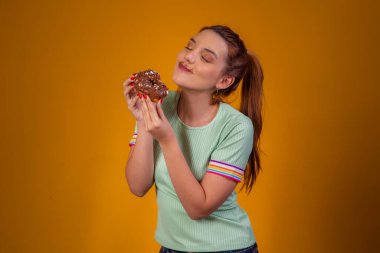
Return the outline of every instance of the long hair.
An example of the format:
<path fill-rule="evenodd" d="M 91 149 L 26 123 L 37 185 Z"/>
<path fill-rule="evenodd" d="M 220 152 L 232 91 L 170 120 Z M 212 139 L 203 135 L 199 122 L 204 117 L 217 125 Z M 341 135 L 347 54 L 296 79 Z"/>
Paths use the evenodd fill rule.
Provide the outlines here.
<path fill-rule="evenodd" d="M 258 59 L 253 53 L 249 53 L 239 35 L 226 26 L 220 25 L 211 26 L 204 27 L 199 31 L 207 30 L 211 30 L 215 32 L 223 38 L 227 44 L 228 48 L 227 66 L 224 72 L 226 75 L 230 75 L 235 77 L 234 83 L 226 89 L 218 90 L 212 95 L 212 103 L 216 103 L 229 96 L 232 92 L 236 90 L 239 84 L 242 83 L 241 92 L 242 97 L 241 100 L 240 111 L 251 119 L 254 129 L 254 137 L 252 151 L 250 155 L 244 175 L 244 182 L 243 186 L 249 194 L 259 173 L 262 169 L 260 159 L 260 135 L 262 130 L 263 98 L 263 79 L 264 79 L 262 67 Z"/>

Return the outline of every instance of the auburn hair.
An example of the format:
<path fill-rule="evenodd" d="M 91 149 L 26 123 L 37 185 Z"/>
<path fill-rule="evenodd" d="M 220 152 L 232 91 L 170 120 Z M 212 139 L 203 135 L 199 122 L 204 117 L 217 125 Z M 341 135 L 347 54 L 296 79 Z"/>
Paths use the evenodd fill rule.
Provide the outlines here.
<path fill-rule="evenodd" d="M 241 91 L 241 98 L 240 111 L 252 120 L 254 130 L 254 137 L 252 151 L 250 155 L 244 175 L 244 183 L 242 188 L 245 186 L 247 192 L 250 193 L 260 171 L 262 170 L 260 158 L 260 137 L 262 129 L 263 119 L 263 79 L 264 79 L 262 67 L 257 57 L 252 53 L 248 52 L 243 42 L 238 35 L 233 30 L 226 26 L 220 25 L 202 27 L 200 31 L 207 30 L 211 30 L 215 32 L 223 38 L 227 44 L 228 48 L 228 55 L 226 62 L 225 74 L 235 77 L 234 83 L 226 89 L 218 90 L 215 91 L 212 96 L 212 103 L 218 103 L 235 91 L 240 83 L 242 84 Z"/>

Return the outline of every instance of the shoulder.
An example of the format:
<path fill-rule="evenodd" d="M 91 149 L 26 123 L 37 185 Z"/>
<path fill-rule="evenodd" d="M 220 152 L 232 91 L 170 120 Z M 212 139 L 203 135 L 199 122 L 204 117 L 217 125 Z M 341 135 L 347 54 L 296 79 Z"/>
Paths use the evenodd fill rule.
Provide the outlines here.
<path fill-rule="evenodd" d="M 221 103 L 221 106 L 223 110 L 220 119 L 224 124 L 224 132 L 227 133 L 236 133 L 238 132 L 243 133 L 249 135 L 253 135 L 254 128 L 251 119 L 230 105 L 226 103 Z"/>
<path fill-rule="evenodd" d="M 221 104 L 222 112 L 220 119 L 220 126 L 222 126 L 219 137 L 212 155 L 212 159 L 221 162 L 241 168 L 239 171 L 244 170 L 252 150 L 254 138 L 254 134 L 253 124 L 250 118 L 231 106 L 225 103 Z"/>

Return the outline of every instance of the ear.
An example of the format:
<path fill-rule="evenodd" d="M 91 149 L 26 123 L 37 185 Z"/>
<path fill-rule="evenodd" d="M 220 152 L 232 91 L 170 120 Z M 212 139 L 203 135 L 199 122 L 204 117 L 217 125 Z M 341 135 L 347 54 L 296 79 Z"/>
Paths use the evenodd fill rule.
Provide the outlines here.
<path fill-rule="evenodd" d="M 225 89 L 232 85 L 234 83 L 235 79 L 235 77 L 233 76 L 223 76 L 216 85 L 216 88 L 219 89 Z"/>

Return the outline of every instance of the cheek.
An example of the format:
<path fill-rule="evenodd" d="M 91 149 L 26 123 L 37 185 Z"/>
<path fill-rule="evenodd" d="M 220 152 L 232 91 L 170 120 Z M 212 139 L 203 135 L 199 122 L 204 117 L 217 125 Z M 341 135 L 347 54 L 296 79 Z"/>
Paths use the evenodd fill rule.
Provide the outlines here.
<path fill-rule="evenodd" d="M 184 58 L 185 53 L 184 50 L 181 50 L 177 55 L 176 57 L 177 61 L 182 61 Z"/>
<path fill-rule="evenodd" d="M 221 73 L 221 69 L 215 65 L 201 65 L 203 66 L 199 66 L 198 72 L 201 77 L 202 75 L 202 77 L 210 80 L 217 79 L 219 78 Z"/>

